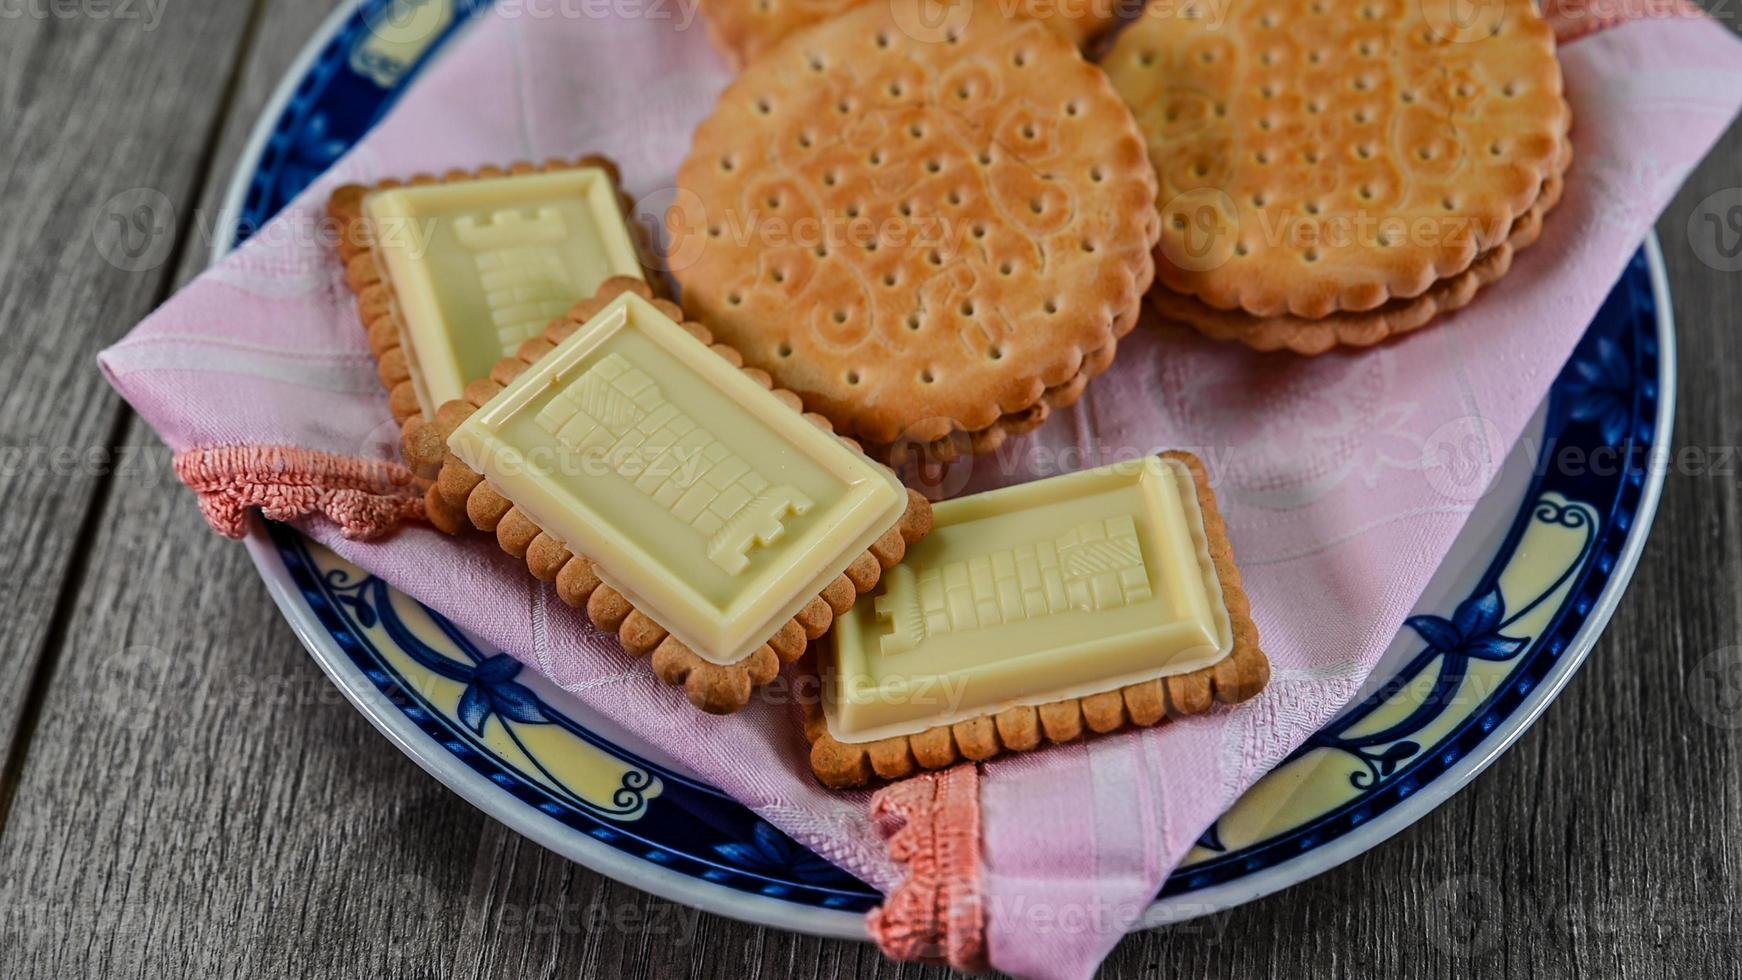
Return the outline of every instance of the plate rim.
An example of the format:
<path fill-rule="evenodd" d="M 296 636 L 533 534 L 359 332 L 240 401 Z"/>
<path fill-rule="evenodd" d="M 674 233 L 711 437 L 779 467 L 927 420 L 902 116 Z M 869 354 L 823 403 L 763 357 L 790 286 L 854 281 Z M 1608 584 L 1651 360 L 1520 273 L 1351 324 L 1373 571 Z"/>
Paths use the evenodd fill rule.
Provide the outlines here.
<path fill-rule="evenodd" d="M 794 904 L 777 898 L 732 890 L 630 856 L 584 834 L 578 834 L 549 815 L 523 805 L 508 792 L 448 754 L 386 698 L 370 695 L 375 690 L 365 675 L 337 647 L 279 558 L 261 517 L 254 514 L 243 543 L 276 606 L 320 669 L 345 697 L 391 743 L 437 781 L 494 820 L 551 851 L 610 878 L 676 902 L 755 925 L 770 925 L 794 931 L 837 938 L 868 940 L 863 914 Z"/>
<path fill-rule="evenodd" d="M 368 680 L 336 647 L 279 558 L 260 517 L 253 519 L 243 544 L 282 616 L 323 672 L 371 724 L 424 771 L 490 817 L 537 844 L 608 877 L 672 901 L 751 924 L 834 938 L 867 940 L 864 914 L 807 906 L 726 888 L 626 855 L 531 808 L 445 752 L 431 750 L 429 736 L 384 699 L 367 697 Z M 1530 729 L 1588 658 L 1630 584 L 1652 528 L 1668 468 L 1668 455 L 1654 450 L 1629 531 L 1603 589 L 1551 672 L 1475 750 L 1414 794 L 1368 822 L 1314 849 L 1234 880 L 1153 901 L 1131 931 L 1160 927 L 1243 905 L 1320 875 L 1374 848 L 1419 821 L 1471 783 Z M 348 20 L 370 0 L 344 0 L 327 15 L 283 74 L 256 120 L 236 164 L 221 207 L 209 259 L 213 264 L 234 248 L 238 223 L 250 184 L 279 120 L 311 65 Z M 1658 237 L 1654 229 L 1644 240 L 1659 349 L 1654 445 L 1665 446 L 1672 440 L 1678 376 L 1673 307 Z"/>
<path fill-rule="evenodd" d="M 585 835 L 576 834 L 551 817 L 520 805 L 509 792 L 466 768 L 446 752 L 430 750 L 430 739 L 399 711 L 383 712 L 384 700 L 366 698 L 367 678 L 339 651 L 325 647 L 331 640 L 278 557 L 259 516 L 253 515 L 243 545 L 276 606 L 310 656 L 341 693 L 394 747 L 443 785 L 494 820 L 543 847 L 611 879 L 685 905 L 747 923 L 834 938 L 869 940 L 863 914 L 801 906 L 775 898 L 730 890 L 633 858 Z M 270 142 L 276 123 L 292 100 L 299 85 L 324 48 L 369 0 L 344 0 L 326 15 L 283 73 L 257 117 L 232 172 L 216 225 L 207 265 L 214 264 L 235 248 L 239 221 L 251 180 Z"/>
<path fill-rule="evenodd" d="M 1659 239 L 1654 228 L 1642 242 L 1656 312 L 1655 331 L 1658 346 L 1658 399 L 1650 461 L 1631 526 L 1602 591 L 1551 670 L 1507 718 L 1446 772 L 1370 821 L 1300 855 L 1224 883 L 1156 900 L 1146 911 L 1138 928 L 1155 928 L 1222 911 L 1263 898 L 1331 870 L 1375 848 L 1415 824 L 1468 786 L 1529 730 L 1587 660 L 1630 585 L 1651 532 L 1668 470 L 1668 454 L 1656 448 L 1672 442 L 1678 379 L 1674 312 Z"/>
<path fill-rule="evenodd" d="M 252 175 L 257 170 L 274 130 L 274 121 L 281 117 L 292 99 L 299 84 L 326 45 L 367 0 L 343 0 L 325 17 L 288 66 L 278 81 L 255 121 L 231 174 L 213 232 L 208 267 L 217 263 L 236 246 L 238 225 Z"/>

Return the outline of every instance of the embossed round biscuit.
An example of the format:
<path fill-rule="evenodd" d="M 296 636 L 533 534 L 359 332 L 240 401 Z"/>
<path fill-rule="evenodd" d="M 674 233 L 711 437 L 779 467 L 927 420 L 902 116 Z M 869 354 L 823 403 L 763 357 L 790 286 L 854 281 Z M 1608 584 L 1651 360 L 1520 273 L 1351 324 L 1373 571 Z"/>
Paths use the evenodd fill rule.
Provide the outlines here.
<path fill-rule="evenodd" d="M 1561 160 L 1570 121 L 1552 31 L 1529 0 L 1501 0 L 1473 5 L 1457 0 L 1158 0 L 1119 38 L 1104 65 L 1145 132 L 1160 184 L 1157 206 L 1164 218 L 1156 278 L 1168 288 L 1219 309 L 1308 318 L 1375 309 L 1393 298 L 1418 296 L 1504 241 L 1517 218 L 1532 207 Z"/>
<path fill-rule="evenodd" d="M 959 5 L 963 16 L 920 30 L 915 2 L 870 3 L 789 39 L 738 77 L 696 134 L 691 155 L 680 170 L 668 261 L 682 285 L 686 309 L 844 431 L 874 444 L 941 439 L 956 431 L 974 433 L 1035 405 L 1132 326 L 1153 275 L 1155 181 L 1136 124 L 1103 75 L 1061 38 L 1032 22 L 1005 20 L 993 0 Z"/>
<path fill-rule="evenodd" d="M 714 45 L 740 66 L 761 55 L 793 32 L 835 16 L 868 0 L 699 0 Z M 1011 14 L 1037 20 L 1080 47 L 1113 25 L 1126 5 L 1136 9 L 1134 0 L 1000 0 Z"/>
<path fill-rule="evenodd" d="M 1372 310 L 1336 313 L 1311 319 L 1288 316 L 1259 317 L 1239 310 L 1218 310 L 1195 298 L 1158 287 L 1148 293 L 1152 308 L 1164 318 L 1183 323 L 1214 339 L 1237 341 L 1260 351 L 1287 349 L 1300 354 L 1320 354 L 1338 346 L 1363 348 L 1421 328 L 1440 316 L 1465 307 L 1481 289 L 1499 280 L 1509 271 L 1516 252 L 1535 242 L 1541 231 L 1543 216 L 1557 204 L 1565 184 L 1559 170 L 1549 177 L 1537 202 L 1514 222 L 1508 239 L 1480 254 L 1466 270 L 1438 281 L 1417 296 L 1395 298 Z M 1565 158 L 1570 163 L 1570 143 Z"/>

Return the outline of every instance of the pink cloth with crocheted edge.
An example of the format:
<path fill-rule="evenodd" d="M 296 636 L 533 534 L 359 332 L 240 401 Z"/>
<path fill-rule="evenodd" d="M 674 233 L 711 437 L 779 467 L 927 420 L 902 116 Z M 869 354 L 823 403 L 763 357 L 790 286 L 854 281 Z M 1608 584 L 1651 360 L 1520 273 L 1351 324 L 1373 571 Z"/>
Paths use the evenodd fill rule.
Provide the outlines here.
<path fill-rule="evenodd" d="M 970 490 L 1019 482 L 1163 447 L 1195 449 L 1211 469 L 1275 673 L 1270 689 L 1252 703 L 1160 727 L 1012 757 L 914 780 L 880 794 L 822 792 L 811 779 L 791 706 L 758 702 L 732 718 L 702 716 L 485 539 L 451 539 L 417 523 L 379 534 L 416 510 L 396 461 L 397 434 L 320 215 L 326 195 L 340 182 L 600 151 L 619 161 L 630 193 L 661 204 L 693 131 L 730 75 L 694 26 L 653 19 L 546 19 L 517 4 L 509 14 L 487 13 L 433 65 L 375 131 L 251 241 L 191 284 L 100 358 L 110 381 L 177 453 L 216 528 L 236 532 L 244 508 L 266 506 L 322 543 L 507 650 L 825 856 L 893 895 L 872 922 L 887 952 L 1040 977 L 1086 977 L 1135 919 L 1202 830 L 1254 781 L 1327 720 L 1356 692 L 1464 522 L 1484 477 L 1517 436 L 1623 266 L 1685 175 L 1731 120 L 1742 97 L 1742 46 L 1712 22 L 1679 14 L 1599 32 L 1562 48 L 1577 150 L 1564 201 L 1503 281 L 1447 322 L 1377 349 L 1304 359 L 1256 355 L 1176 331 L 1137 330 L 1079 405 L 975 468 Z M 1475 445 L 1468 472 L 1437 465 L 1441 449 Z M 1561 23 L 1568 38 L 1596 26 L 1583 7 Z"/>

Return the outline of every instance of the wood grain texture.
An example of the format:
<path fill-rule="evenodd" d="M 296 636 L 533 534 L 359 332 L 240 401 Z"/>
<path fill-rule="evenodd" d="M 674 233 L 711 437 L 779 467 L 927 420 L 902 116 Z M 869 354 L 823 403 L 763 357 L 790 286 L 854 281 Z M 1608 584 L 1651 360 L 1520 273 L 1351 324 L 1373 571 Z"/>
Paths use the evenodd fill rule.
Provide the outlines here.
<path fill-rule="evenodd" d="M 130 17 L 30 16 L 26 5 L 9 8 L 0 25 L 0 167 L 5 219 L 0 228 L 0 499 L 7 503 L 0 525 L 0 654 L 0 745 L 12 744 L 16 725 L 29 722 L 25 704 L 47 647 L 57 644 L 62 599 L 88 536 L 96 496 L 117 470 L 130 479 L 168 478 L 161 456 L 115 453 L 122 404 L 93 368 L 93 357 L 166 296 L 176 244 L 195 218 L 186 206 L 206 182 L 204 155 L 223 112 L 223 94 L 251 14 L 248 3 L 161 4 L 155 23 L 138 4 Z M 0 765 L 0 815 L 4 810 L 16 766 Z"/>
<path fill-rule="evenodd" d="M 101 478 L 53 481 L 0 473 L 0 487 L 48 488 L 53 499 L 0 514 L 0 579 L 35 598 L 9 595 L 0 682 L 0 745 L 28 692 L 40 703 L 0 841 L 0 978 L 27 980 L 85 976 L 241 978 L 944 977 L 942 969 L 884 963 L 869 945 L 794 936 L 684 909 L 570 864 L 485 818 L 402 757 L 332 688 L 281 621 L 240 547 L 206 533 L 186 492 L 166 480 L 120 482 L 100 497 Z M 1742 617 L 1735 586 L 1742 578 L 1742 463 L 1684 467 L 1670 477 L 1646 557 L 1609 630 L 1583 671 L 1520 743 L 1456 798 L 1390 842 L 1330 873 L 1250 906 L 1125 940 L 1105 966 L 1106 977 L 1737 977 L 1742 885 L 1736 842 L 1742 831 L 1742 698 L 1725 699 L 1721 681 L 1742 692 Z M 267 1 L 205 184 L 196 188 L 198 123 L 220 103 L 213 86 L 244 33 L 240 3 L 171 4 L 157 36 L 125 43 L 81 25 L 6 22 L 0 34 L 0 154 L 9 187 L 43 187 L 67 212 L 29 203 L 0 226 L 0 368 L 9 382 L 63 393 L 59 413 L 0 399 L 0 440 L 109 447 L 116 408 L 90 367 L 90 352 L 134 321 L 158 290 L 202 266 L 205 240 L 185 240 L 180 265 L 148 288 L 91 252 L 77 196 L 157 180 L 212 214 L 250 123 L 329 3 Z M 1689 220 L 1714 191 L 1742 187 L 1742 128 L 1735 129 L 1697 172 L 1659 225 L 1680 318 L 1681 386 L 1675 445 L 1699 449 L 1711 464 L 1742 443 L 1742 337 L 1733 328 L 1742 275 L 1705 266 L 1690 245 Z M 123 133 L 79 175 L 57 141 L 95 137 L 68 104 L 76 97 Z M 88 556 L 66 556 L 67 532 L 38 526 L 44 515 L 77 516 L 96 499 L 102 506 L 88 526 Z M 54 670 L 32 693 L 25 665 L 48 640 Z M 120 446 L 153 446 L 145 427 L 128 419 Z M 176 87 L 177 96 L 151 95 L 128 78 Z M 107 80 L 91 77 L 101 49 Z"/>

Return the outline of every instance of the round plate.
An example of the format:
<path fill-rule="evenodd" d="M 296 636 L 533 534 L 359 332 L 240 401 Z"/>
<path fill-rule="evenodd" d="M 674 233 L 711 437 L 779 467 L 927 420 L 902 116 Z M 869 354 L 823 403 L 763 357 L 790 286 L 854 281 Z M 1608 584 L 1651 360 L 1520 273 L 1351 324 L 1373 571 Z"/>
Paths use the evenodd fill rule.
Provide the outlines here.
<path fill-rule="evenodd" d="M 1268 894 L 1346 861 L 1419 819 L 1479 773 L 1526 729 L 1578 668 L 1611 614 L 1642 550 L 1662 484 L 1674 396 L 1674 330 L 1655 238 L 1635 256 L 1380 665 L 1360 699 L 1249 792 L 1207 832 L 1164 886 L 1142 924 L 1155 925 L 1208 913 Z M 824 861 L 725 795 L 686 774 L 531 671 L 287 527 L 262 523 L 247 540 L 252 558 L 285 616 L 325 672 L 398 748 L 474 805 L 542 845 L 612 877 L 671 899 L 749 921 L 826 935 L 863 937 L 863 914 L 881 899 L 875 890 Z M 233 182 L 222 227 L 234 231 L 214 258 L 261 225 L 356 142 L 479 4 L 473 0 L 354 0 L 333 15 L 300 57 L 260 122 Z"/>

